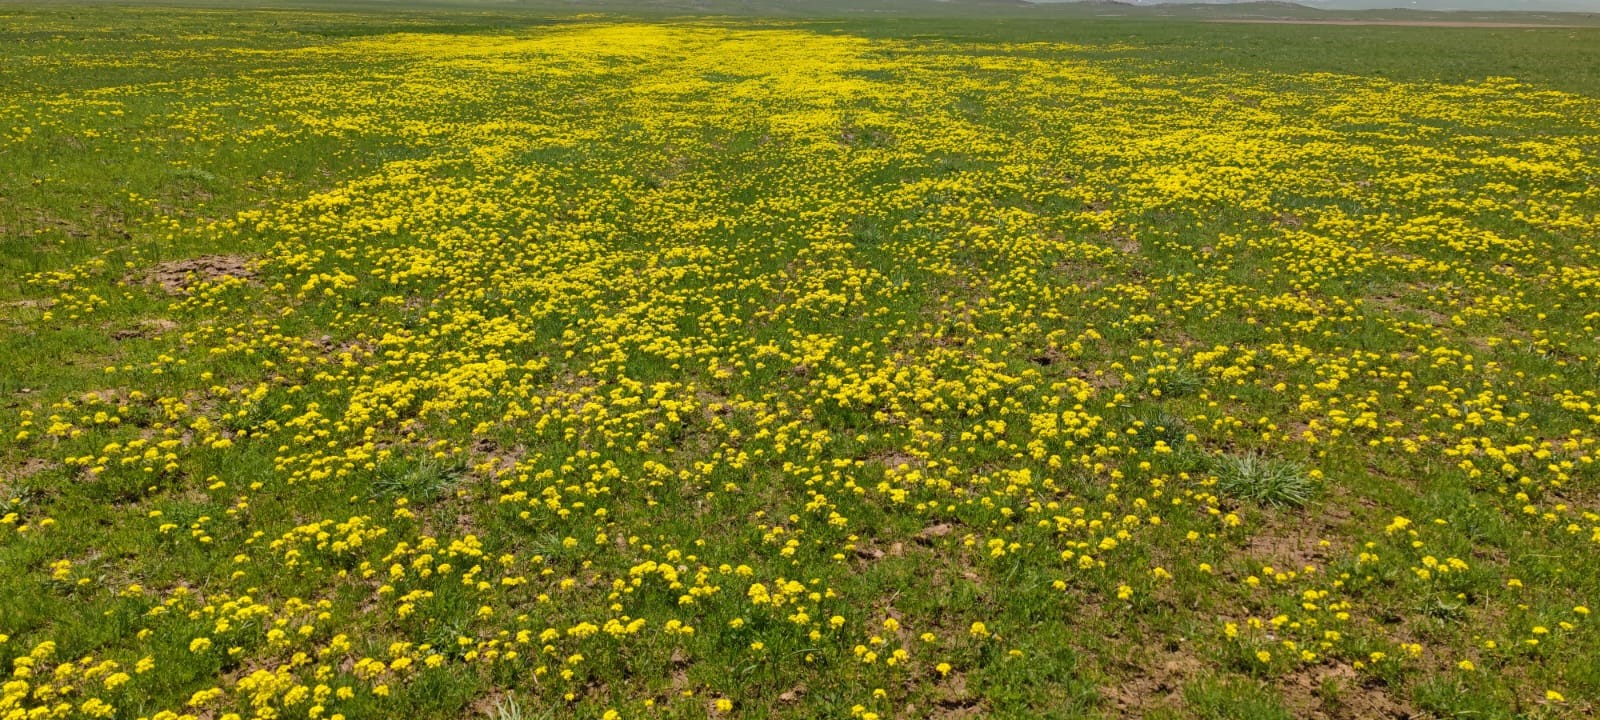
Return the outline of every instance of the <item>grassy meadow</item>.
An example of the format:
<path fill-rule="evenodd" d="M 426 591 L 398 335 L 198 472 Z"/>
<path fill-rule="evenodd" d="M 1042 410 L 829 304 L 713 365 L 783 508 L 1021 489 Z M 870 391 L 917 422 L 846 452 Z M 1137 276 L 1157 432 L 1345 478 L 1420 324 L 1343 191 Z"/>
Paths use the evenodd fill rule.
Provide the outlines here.
<path fill-rule="evenodd" d="M 1600 713 L 1600 339 L 1600 29 L 1239 25 L 1088 9 L 737 15 L 577 4 L 300 9 L 0 4 L 0 719 L 434 718 L 1567 718 Z"/>

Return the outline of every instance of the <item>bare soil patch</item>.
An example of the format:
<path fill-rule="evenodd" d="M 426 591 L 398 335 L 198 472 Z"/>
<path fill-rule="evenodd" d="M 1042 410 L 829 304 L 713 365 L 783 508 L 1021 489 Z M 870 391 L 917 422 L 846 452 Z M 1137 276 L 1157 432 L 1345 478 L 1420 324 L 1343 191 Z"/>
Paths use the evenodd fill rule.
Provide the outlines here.
<path fill-rule="evenodd" d="M 1418 712 L 1403 698 L 1395 696 L 1384 687 L 1371 681 L 1365 681 L 1349 665 L 1336 664 L 1308 667 L 1292 673 L 1281 681 L 1285 702 L 1296 717 L 1324 720 L 1349 720 L 1404 719 L 1418 717 Z"/>
<path fill-rule="evenodd" d="M 116 340 L 124 340 L 157 337 L 178 327 L 178 323 L 162 318 L 143 319 L 134 327 L 118 329 L 112 332 L 111 336 Z"/>
<path fill-rule="evenodd" d="M 144 281 L 158 284 L 171 294 L 186 294 L 193 285 L 202 282 L 213 282 L 225 277 L 248 279 L 256 276 L 248 258 L 237 255 L 207 255 L 181 260 L 159 263 L 151 267 L 144 275 Z"/>
<path fill-rule="evenodd" d="M 24 480 L 32 476 L 51 468 L 54 464 L 42 458 L 29 458 L 24 460 L 20 464 L 0 466 L 0 482 Z M 8 498 L 0 496 L 0 502 Z"/>
<path fill-rule="evenodd" d="M 1200 660 L 1186 653 L 1166 653 L 1164 657 L 1144 657 L 1133 669 L 1135 673 L 1114 685 L 1103 687 L 1102 694 L 1116 709 L 1118 716 L 1143 716 L 1157 710 L 1181 707 L 1183 703 L 1182 690 L 1184 684 L 1198 675 L 1205 666 Z"/>

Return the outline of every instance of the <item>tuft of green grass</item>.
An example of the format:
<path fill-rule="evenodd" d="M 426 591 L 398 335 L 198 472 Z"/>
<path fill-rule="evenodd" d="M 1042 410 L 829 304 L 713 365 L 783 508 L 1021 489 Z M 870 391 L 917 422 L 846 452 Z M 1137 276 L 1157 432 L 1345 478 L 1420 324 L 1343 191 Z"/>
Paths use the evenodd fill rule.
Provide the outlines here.
<path fill-rule="evenodd" d="M 1239 455 L 1223 455 L 1215 461 L 1215 472 L 1218 478 L 1217 489 L 1224 495 L 1240 501 L 1275 507 L 1302 507 L 1315 496 L 1318 485 L 1298 462 L 1272 457 L 1256 452 Z"/>
<path fill-rule="evenodd" d="M 519 703 L 513 698 L 506 698 L 505 700 L 498 701 L 494 704 L 491 716 L 495 720 L 523 720 L 525 716 Z"/>
<path fill-rule="evenodd" d="M 372 486 L 373 496 L 378 497 L 403 497 L 412 502 L 426 503 L 444 498 L 456 487 L 465 475 L 465 469 L 460 463 L 447 463 L 429 459 L 417 461 L 408 461 L 397 463 L 382 469 Z"/>

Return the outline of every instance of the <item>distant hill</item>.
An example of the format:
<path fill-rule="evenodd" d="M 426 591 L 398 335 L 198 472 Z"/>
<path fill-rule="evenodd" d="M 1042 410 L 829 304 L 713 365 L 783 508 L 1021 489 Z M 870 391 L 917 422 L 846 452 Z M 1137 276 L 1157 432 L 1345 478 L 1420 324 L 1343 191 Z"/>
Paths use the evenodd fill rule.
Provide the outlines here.
<path fill-rule="evenodd" d="M 1315 9 L 1343 11 L 1348 10 L 1403 9 L 1434 11 L 1452 11 L 1557 12 L 1583 12 L 1600 13 L 1600 0 L 1302 0 L 1298 2 L 1262 2 L 1258 0 L 1188 0 L 1177 2 L 1168 2 L 1164 0 L 1129 0 L 1123 4 L 1145 6 L 1177 4 L 1255 5 L 1284 7 L 1296 5 Z M 1086 0 L 1090 2 L 1105 2 L 1108 0 Z M 1042 4 L 1052 0 L 1036 0 Z"/>

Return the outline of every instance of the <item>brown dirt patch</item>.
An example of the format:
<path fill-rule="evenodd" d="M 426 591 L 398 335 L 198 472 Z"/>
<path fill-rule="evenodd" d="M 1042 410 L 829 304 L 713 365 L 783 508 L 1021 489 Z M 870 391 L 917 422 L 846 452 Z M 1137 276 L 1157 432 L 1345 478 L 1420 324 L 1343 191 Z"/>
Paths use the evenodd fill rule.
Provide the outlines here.
<path fill-rule="evenodd" d="M 1334 499 L 1312 511 L 1309 518 L 1285 518 L 1268 523 L 1249 539 L 1241 555 L 1259 562 L 1265 562 L 1280 570 L 1302 571 L 1308 566 L 1324 569 L 1327 563 L 1342 549 L 1337 540 L 1341 536 L 1340 527 L 1354 517 L 1349 509 Z M 1325 539 L 1331 541 L 1326 545 L 1322 544 Z"/>
<path fill-rule="evenodd" d="M 955 529 L 953 525 L 948 523 L 940 523 L 925 528 L 917 533 L 915 539 L 917 542 L 931 545 L 936 540 L 952 534 Z"/>
<path fill-rule="evenodd" d="M 981 699 L 973 696 L 968 690 L 965 674 L 957 672 L 952 674 L 943 681 L 940 695 L 935 702 L 931 713 L 925 716 L 950 720 L 958 718 L 975 718 L 985 715 Z"/>
<path fill-rule="evenodd" d="M 1096 390 L 1103 390 L 1117 388 L 1124 384 L 1124 380 L 1117 372 L 1110 372 L 1100 369 L 1078 368 L 1069 375 L 1087 383 Z"/>
<path fill-rule="evenodd" d="M 1102 688 L 1102 695 L 1116 710 L 1116 715 L 1124 717 L 1138 717 L 1162 708 L 1175 708 L 1182 705 L 1182 689 L 1185 683 L 1199 674 L 1204 668 L 1204 663 L 1192 655 L 1180 652 L 1172 652 L 1140 661 L 1136 667 L 1129 668 L 1136 674 L 1114 685 Z"/>
<path fill-rule="evenodd" d="M 1303 668 L 1273 683 L 1282 691 L 1285 703 L 1296 717 L 1318 720 L 1355 720 L 1402 719 L 1418 717 L 1417 711 L 1403 699 L 1393 696 L 1382 686 L 1364 680 L 1349 665 L 1337 664 Z"/>
<path fill-rule="evenodd" d="M 520 708 L 514 698 L 501 691 L 494 691 L 475 700 L 471 705 L 472 711 L 472 717 L 481 717 L 488 718 L 505 717 L 512 708 Z"/>
<path fill-rule="evenodd" d="M 119 329 L 111 333 L 113 339 L 122 340 L 157 337 L 178 327 L 178 323 L 162 318 L 141 320 L 136 327 Z"/>
<path fill-rule="evenodd" d="M 854 552 L 856 558 L 862 562 L 859 566 L 864 568 L 865 564 L 888 557 L 903 557 L 906 549 L 903 543 L 895 542 L 886 549 L 871 545 L 858 546 Z"/>
<path fill-rule="evenodd" d="M 1137 254 L 1141 251 L 1141 243 L 1132 234 L 1131 230 L 1124 228 L 1119 228 L 1114 230 L 1100 233 L 1097 239 L 1102 243 L 1121 253 L 1130 255 Z"/>
<path fill-rule="evenodd" d="M 237 255 L 207 255 L 188 259 L 158 263 L 147 270 L 143 278 L 145 282 L 157 284 L 171 294 L 187 294 L 193 285 L 204 282 L 213 282 L 225 277 L 248 279 L 256 277 L 249 258 Z"/>
<path fill-rule="evenodd" d="M 32 309 L 37 308 L 47 308 L 52 306 L 56 303 L 54 299 L 22 299 L 0 303 L 0 307 Z"/>
<path fill-rule="evenodd" d="M 1284 533 L 1269 533 L 1252 536 L 1244 551 L 1247 556 L 1265 560 L 1270 564 L 1282 570 L 1302 571 L 1305 567 L 1310 566 L 1321 568 L 1331 556 L 1329 547 L 1322 546 L 1320 540 L 1308 534 Z"/>
<path fill-rule="evenodd" d="M 471 443 L 472 460 L 469 464 L 473 472 L 489 479 L 499 478 L 515 470 L 518 464 L 527 454 L 527 448 L 520 444 L 509 448 L 503 447 L 493 439 L 480 438 Z"/>
<path fill-rule="evenodd" d="M 0 503 L 8 503 L 21 492 L 19 484 L 36 475 L 52 468 L 54 464 L 49 461 L 39 458 L 28 458 L 20 463 L 12 465 L 0 465 Z M 6 514 L 0 511 L 0 515 Z"/>
<path fill-rule="evenodd" d="M 1408 312 L 1421 317 L 1427 325 L 1438 328 L 1449 327 L 1449 316 L 1437 310 L 1420 306 L 1395 293 L 1387 293 L 1365 298 L 1366 304 L 1396 317 Z"/>
<path fill-rule="evenodd" d="M 868 460 L 877 462 L 885 468 L 886 473 L 894 473 L 899 471 L 903 468 L 912 469 L 924 467 L 927 463 L 924 459 L 908 453 L 899 451 L 889 451 L 870 456 Z"/>
<path fill-rule="evenodd" d="M 941 720 L 961 720 L 969 718 L 983 718 L 986 714 L 983 704 L 976 701 L 942 701 L 935 704 L 935 709 L 931 717 Z M 915 712 L 907 714 L 915 717 Z"/>
<path fill-rule="evenodd" d="M 792 705 L 800 701 L 807 694 L 807 687 L 802 683 L 786 691 L 779 695 L 778 700 L 782 705 Z"/>
<path fill-rule="evenodd" d="M 44 471 L 52 466 L 51 462 L 42 458 L 35 457 L 26 459 L 16 466 L 7 466 L 0 472 L 0 476 L 15 479 L 26 478 Z"/>

